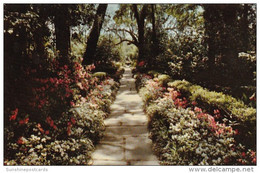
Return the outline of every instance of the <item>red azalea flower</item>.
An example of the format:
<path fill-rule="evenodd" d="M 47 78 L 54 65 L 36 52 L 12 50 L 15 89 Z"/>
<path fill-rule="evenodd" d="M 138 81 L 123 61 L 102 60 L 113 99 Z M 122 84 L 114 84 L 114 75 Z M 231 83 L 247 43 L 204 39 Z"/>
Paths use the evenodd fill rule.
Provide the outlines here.
<path fill-rule="evenodd" d="M 201 108 L 195 107 L 194 110 L 196 112 L 202 112 L 202 109 Z"/>
<path fill-rule="evenodd" d="M 200 113 L 196 115 L 198 116 L 196 117 L 201 118 L 205 118 L 205 119 L 209 117 L 204 113 Z"/>
<path fill-rule="evenodd" d="M 244 159 L 246 157 L 246 153 L 244 152 L 242 152 L 241 155 Z"/>
<path fill-rule="evenodd" d="M 70 135 L 71 133 L 71 129 L 70 125 L 67 129 L 67 134 Z"/>
<path fill-rule="evenodd" d="M 214 112 L 214 114 L 219 114 L 221 112 L 217 109 L 215 109 Z"/>
<path fill-rule="evenodd" d="M 238 130 L 239 129 L 235 129 L 235 135 L 236 135 L 240 134 Z"/>
<path fill-rule="evenodd" d="M 217 135 L 219 135 L 223 133 L 225 131 L 222 129 L 218 129 L 216 132 Z"/>
<path fill-rule="evenodd" d="M 142 61 L 138 63 L 138 67 L 139 65 L 140 67 L 145 65 L 145 61 Z"/>
<path fill-rule="evenodd" d="M 21 137 L 17 140 L 17 144 L 24 144 L 23 138 Z"/>
<path fill-rule="evenodd" d="M 52 119 L 50 122 L 50 126 L 53 127 L 54 125 L 54 121 Z"/>
<path fill-rule="evenodd" d="M 49 130 L 46 130 L 45 133 L 47 136 L 49 134 Z"/>
<path fill-rule="evenodd" d="M 244 161 L 242 159 L 238 159 L 238 162 L 242 163 Z"/>
<path fill-rule="evenodd" d="M 9 119 L 9 121 L 15 120 L 17 115 L 11 115 Z"/>
<path fill-rule="evenodd" d="M 72 116 L 71 119 L 72 124 L 75 124 L 76 122 L 74 118 Z"/>
<path fill-rule="evenodd" d="M 256 155 L 257 154 L 253 151 L 251 151 L 251 157 L 255 157 Z"/>
<path fill-rule="evenodd" d="M 24 124 L 24 120 L 20 120 L 19 123 L 20 125 Z"/>
<path fill-rule="evenodd" d="M 12 112 L 14 113 L 10 116 L 9 121 L 14 120 L 16 119 L 18 112 L 18 108 L 17 108 Z"/>
<path fill-rule="evenodd" d="M 44 132 L 43 128 L 39 128 L 40 132 L 44 134 Z"/>
<path fill-rule="evenodd" d="M 45 133 L 44 132 L 43 128 L 41 128 L 41 124 L 39 123 L 38 122 L 37 126 L 41 133 Z"/>
<path fill-rule="evenodd" d="M 74 106 L 75 104 L 72 100 L 70 103 L 71 106 Z"/>
<path fill-rule="evenodd" d="M 49 123 L 50 123 L 51 119 L 51 117 L 49 116 L 47 117 L 46 118 L 46 122 Z"/>
<path fill-rule="evenodd" d="M 51 83 L 54 83 L 55 82 L 53 78 L 51 78 L 49 79 Z"/>
<path fill-rule="evenodd" d="M 252 163 L 256 164 L 256 158 L 255 156 L 252 160 Z"/>
<path fill-rule="evenodd" d="M 224 161 L 225 164 L 229 163 L 229 158 L 225 158 Z"/>
<path fill-rule="evenodd" d="M 232 127 L 231 126 L 228 130 L 229 133 L 232 133 L 233 131 Z"/>
<path fill-rule="evenodd" d="M 194 105 L 194 106 L 198 104 L 196 103 L 198 102 L 192 101 L 192 105 Z"/>

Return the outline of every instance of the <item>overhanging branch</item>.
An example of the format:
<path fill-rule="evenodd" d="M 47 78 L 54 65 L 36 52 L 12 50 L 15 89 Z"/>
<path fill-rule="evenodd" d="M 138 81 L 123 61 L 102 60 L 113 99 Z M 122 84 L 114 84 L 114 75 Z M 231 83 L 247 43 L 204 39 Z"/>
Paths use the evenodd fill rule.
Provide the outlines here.
<path fill-rule="evenodd" d="M 114 28 L 110 28 L 106 31 L 111 31 L 117 35 L 119 37 L 120 41 L 121 42 L 115 44 L 118 45 L 123 42 L 128 42 L 128 44 L 133 44 L 137 46 L 138 46 L 138 41 L 136 35 L 133 31 L 125 29 L 118 29 Z M 124 38 L 122 38 L 122 37 L 119 33 L 119 32 L 123 32 L 123 34 L 128 33 L 132 38 L 132 40 Z"/>

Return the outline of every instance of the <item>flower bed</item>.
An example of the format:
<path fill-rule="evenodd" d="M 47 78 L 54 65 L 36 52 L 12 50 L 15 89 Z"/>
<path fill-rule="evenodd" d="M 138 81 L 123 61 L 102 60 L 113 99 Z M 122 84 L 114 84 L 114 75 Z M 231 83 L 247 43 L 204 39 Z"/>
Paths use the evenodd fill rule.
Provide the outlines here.
<path fill-rule="evenodd" d="M 168 83 L 169 86 L 175 88 L 179 91 L 186 94 L 188 97 L 189 101 L 193 101 L 197 102 L 206 107 L 214 107 L 214 109 L 218 109 L 225 113 L 226 117 L 230 121 L 230 124 L 233 124 L 232 127 L 238 129 L 244 136 L 239 140 L 244 144 L 248 145 L 252 147 L 255 145 L 256 133 L 256 109 L 246 106 L 243 102 L 236 99 L 228 95 L 207 90 L 197 85 L 193 85 L 187 81 L 176 80 L 176 81 Z M 213 113 L 214 110 L 210 111 Z"/>
<path fill-rule="evenodd" d="M 164 86 L 164 82 L 161 81 L 156 77 L 149 76 L 150 79 L 140 85 L 145 86 L 140 89 L 139 93 L 143 99 L 145 109 L 149 117 L 149 121 L 150 137 L 153 142 L 153 149 L 157 155 L 162 164 L 177 165 L 243 165 L 241 164 L 256 165 L 256 160 L 255 151 L 245 146 L 237 141 L 237 136 L 242 135 L 238 129 L 234 129 L 223 117 L 223 111 L 209 104 L 206 106 L 212 106 L 207 110 L 204 104 L 200 108 L 200 102 L 196 102 L 189 99 L 185 95 L 174 88 L 169 86 Z M 207 111 L 213 108 L 215 108 L 213 112 Z M 137 75 L 138 78 L 146 75 Z M 138 81 L 142 81 L 142 79 L 138 79 Z M 166 76 L 165 79 L 169 80 Z"/>
<path fill-rule="evenodd" d="M 91 156 L 94 146 L 100 139 L 105 128 L 103 120 L 109 113 L 109 107 L 113 100 L 119 87 L 119 83 L 109 76 L 115 76 L 118 80 L 122 74 L 122 70 L 116 74 L 102 76 L 102 78 L 97 77 L 90 72 L 95 68 L 92 64 L 85 68 L 76 62 L 70 68 L 66 65 L 61 67 L 54 61 L 49 70 L 50 77 L 42 78 L 37 77 L 36 69 L 29 70 L 31 76 L 35 84 L 32 90 L 33 96 L 30 101 L 30 111 L 25 110 L 21 107 L 11 110 L 5 110 L 5 112 L 9 112 L 9 116 L 5 116 L 5 142 L 4 165 L 85 165 L 90 164 Z"/>

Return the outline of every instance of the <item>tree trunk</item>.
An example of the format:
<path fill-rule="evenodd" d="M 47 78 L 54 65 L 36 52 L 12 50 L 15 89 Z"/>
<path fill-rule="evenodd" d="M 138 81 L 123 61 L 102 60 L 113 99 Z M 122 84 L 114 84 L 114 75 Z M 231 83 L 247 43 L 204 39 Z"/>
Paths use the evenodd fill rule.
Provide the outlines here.
<path fill-rule="evenodd" d="M 215 6 L 211 5 L 204 5 L 204 11 L 203 15 L 205 22 L 205 28 L 206 42 L 208 46 L 208 56 L 209 60 L 208 63 L 209 69 L 213 69 L 214 68 L 215 60 L 215 56 L 217 53 L 217 49 L 218 51 L 216 41 L 217 43 L 216 37 L 218 37 L 217 35 L 218 31 L 217 31 L 216 27 L 213 27 L 218 23 L 217 19 L 220 20 L 220 18 L 217 10 Z"/>
<path fill-rule="evenodd" d="M 138 51 L 139 49 L 138 61 L 143 61 L 141 60 L 145 59 L 145 47 L 144 43 L 145 45 L 144 36 L 144 22 L 146 15 L 146 13 L 147 5 L 143 5 L 143 7 L 140 13 L 140 15 L 137 8 L 137 5 L 135 4 L 133 4 L 133 9 L 135 17 L 137 22 L 138 28 Z"/>
<path fill-rule="evenodd" d="M 249 6 L 248 4 L 244 4 L 243 9 L 242 23 L 240 24 L 242 25 L 241 28 L 242 44 L 241 48 L 240 52 L 241 51 L 245 52 L 249 50 L 249 33 L 248 24 L 249 26 L 248 18 Z"/>
<path fill-rule="evenodd" d="M 238 47 L 239 46 L 238 41 L 235 40 L 239 37 L 239 32 L 237 22 L 237 12 L 239 5 L 235 4 L 230 4 L 232 5 L 224 5 L 224 7 L 222 7 L 223 19 L 224 23 L 222 31 L 223 34 L 221 36 L 221 42 L 223 46 L 223 62 L 227 64 L 229 60 L 231 62 L 238 57 Z"/>
<path fill-rule="evenodd" d="M 95 61 L 94 58 L 94 57 L 96 53 L 96 49 L 100 33 L 104 19 L 106 11 L 108 5 L 106 4 L 100 4 L 98 7 L 94 22 L 94 23 L 91 30 L 88 41 L 87 42 L 87 47 L 85 52 L 84 57 L 82 64 L 85 65 L 93 63 Z"/>
<path fill-rule="evenodd" d="M 69 55 L 68 55 L 70 51 L 70 32 L 69 19 L 68 21 L 69 15 L 68 6 L 64 5 L 60 5 L 62 6 L 58 6 L 57 9 L 55 16 L 54 22 L 55 26 L 56 42 L 56 48 L 59 52 L 59 60 L 61 65 L 64 65 L 69 63 Z"/>
<path fill-rule="evenodd" d="M 153 4 L 151 6 L 152 11 L 151 15 L 152 23 L 152 48 L 153 56 L 156 57 L 159 53 L 159 47 L 157 37 L 156 31 L 156 27 L 155 20 L 156 22 L 155 17 L 155 10 L 156 6 L 157 5 Z"/>

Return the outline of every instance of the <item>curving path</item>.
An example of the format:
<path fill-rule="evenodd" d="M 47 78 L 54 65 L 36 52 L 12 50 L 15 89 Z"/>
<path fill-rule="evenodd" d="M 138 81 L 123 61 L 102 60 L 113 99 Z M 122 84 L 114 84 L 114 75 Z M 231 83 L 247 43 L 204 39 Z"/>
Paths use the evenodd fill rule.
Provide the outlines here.
<path fill-rule="evenodd" d="M 155 155 L 153 155 L 151 148 L 151 141 L 148 137 L 147 122 L 148 122 L 147 118 L 142 109 L 142 99 L 138 94 L 135 88 L 135 81 L 132 77 L 131 69 L 129 67 L 125 67 L 125 72 L 120 82 L 121 85 L 119 90 L 115 101 L 111 107 L 111 115 L 105 120 L 106 130 L 104 136 L 100 142 L 97 146 L 92 156 L 93 160 L 93 165 L 160 165 Z"/>

